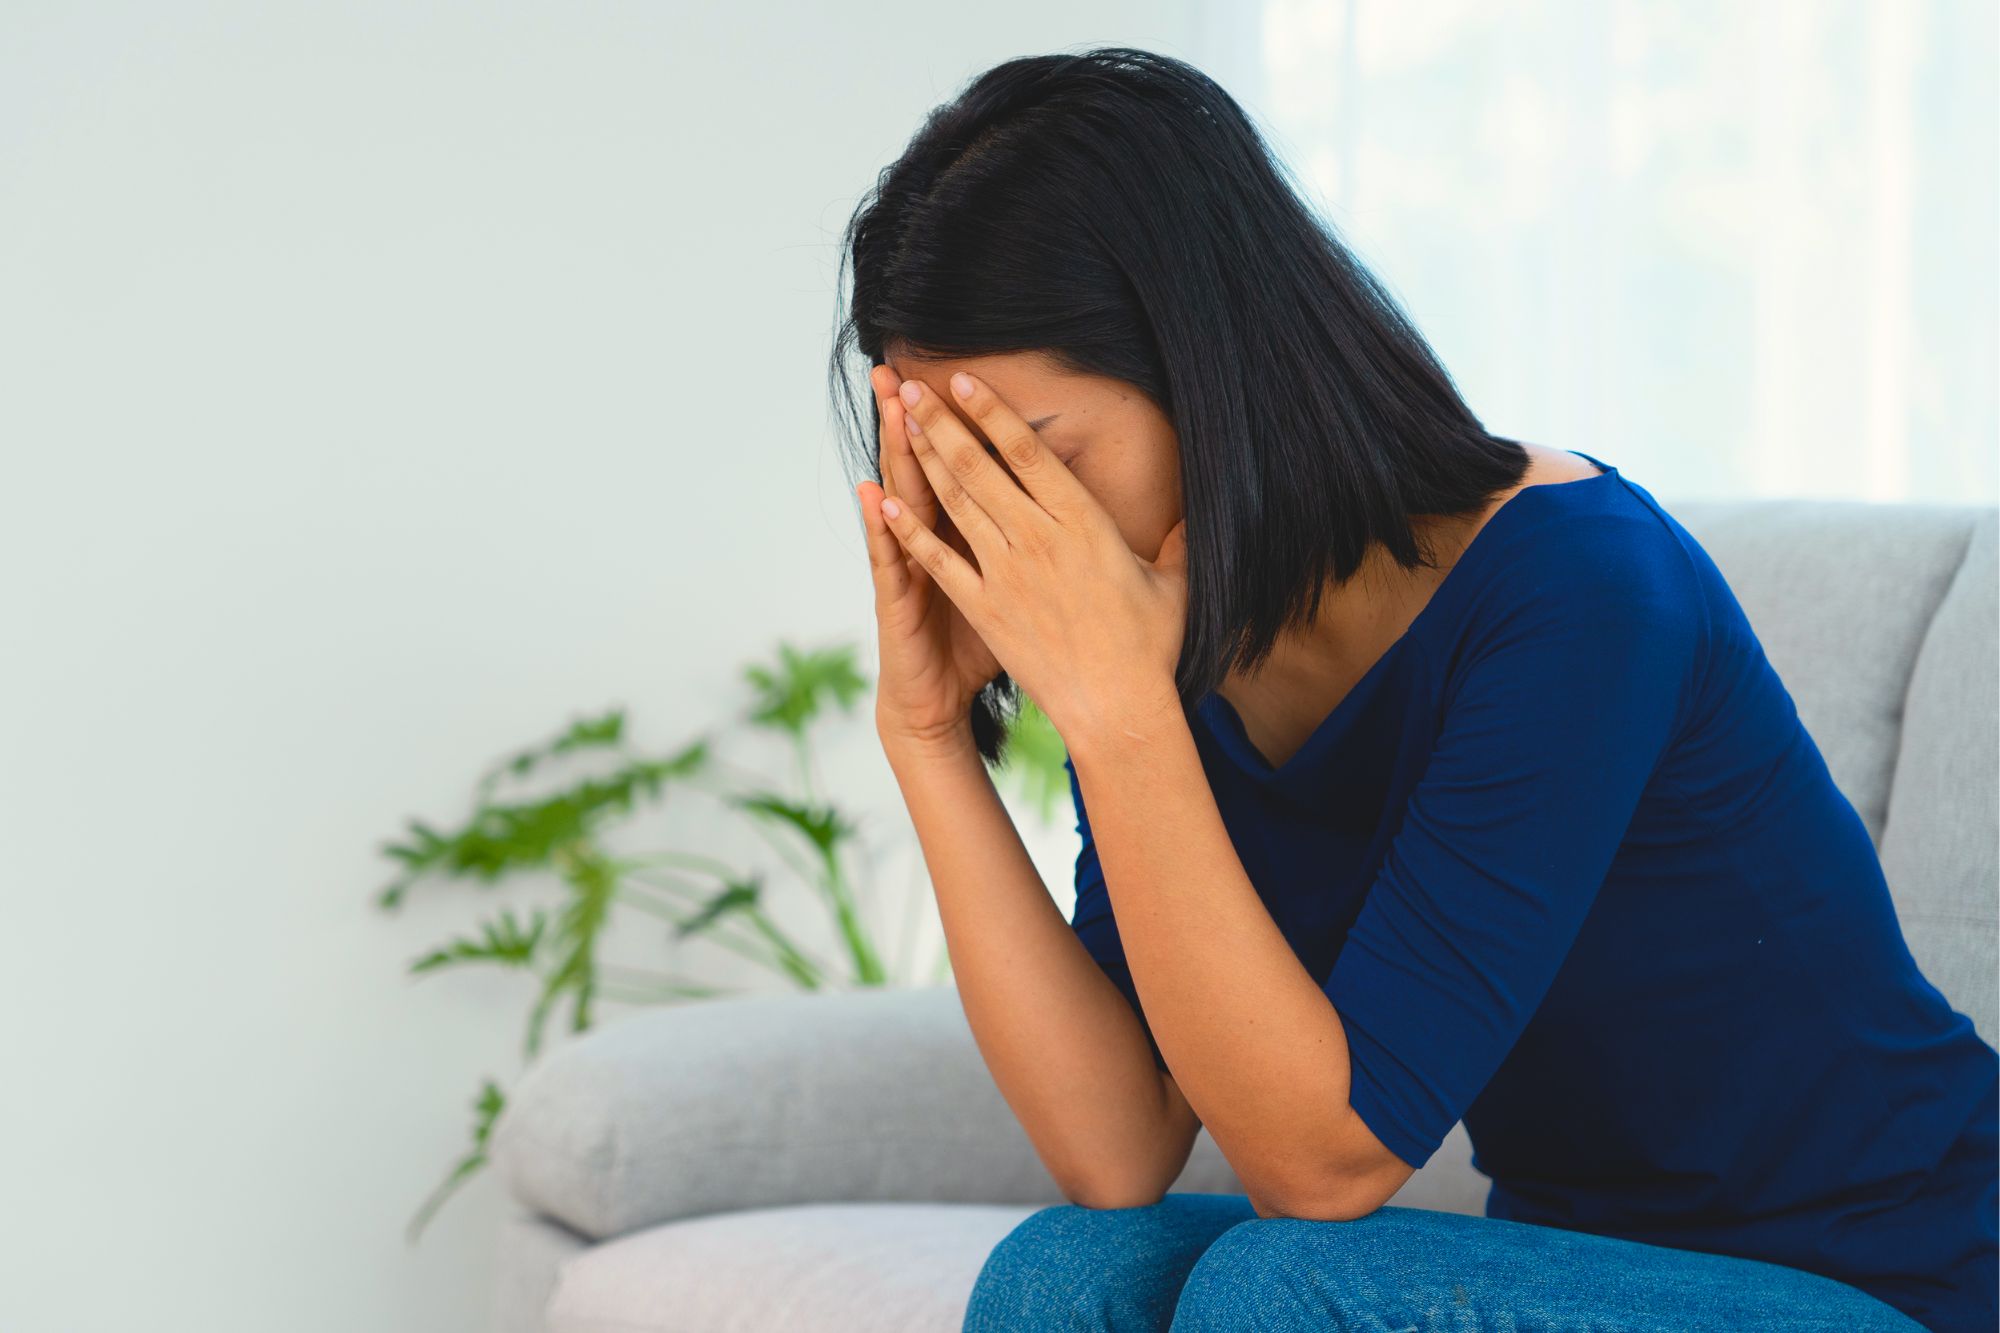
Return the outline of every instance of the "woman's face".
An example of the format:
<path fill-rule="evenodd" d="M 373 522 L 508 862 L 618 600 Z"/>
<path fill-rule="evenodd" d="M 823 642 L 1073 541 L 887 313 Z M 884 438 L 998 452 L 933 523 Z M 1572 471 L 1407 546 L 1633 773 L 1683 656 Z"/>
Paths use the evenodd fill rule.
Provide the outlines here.
<path fill-rule="evenodd" d="M 938 360 L 920 359 L 892 349 L 886 361 L 899 380 L 918 379 L 949 406 L 975 438 L 985 440 L 978 427 L 958 407 L 948 380 L 961 369 L 988 384 L 1014 413 L 1032 425 L 1044 443 L 1108 512 L 1131 549 L 1146 560 L 1155 559 L 1166 534 L 1183 515 L 1177 438 L 1170 422 L 1148 396 L 1126 381 L 1059 370 L 1039 353 L 1023 352 Z M 990 440 L 987 451 L 1005 468 Z"/>

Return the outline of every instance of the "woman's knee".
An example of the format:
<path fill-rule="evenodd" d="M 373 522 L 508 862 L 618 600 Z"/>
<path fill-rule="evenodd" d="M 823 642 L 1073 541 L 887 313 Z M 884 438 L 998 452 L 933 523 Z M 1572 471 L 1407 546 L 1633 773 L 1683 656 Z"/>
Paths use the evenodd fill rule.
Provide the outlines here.
<path fill-rule="evenodd" d="M 1397 1282 L 1397 1274 L 1406 1262 L 1422 1263 L 1422 1228 L 1398 1209 L 1380 1209 L 1363 1218 L 1341 1222 L 1262 1216 L 1239 1224 L 1218 1237 L 1191 1270 L 1182 1289 L 1171 1326 L 1172 1333 L 1204 1333 L 1243 1328 L 1373 1329 L 1383 1326 L 1375 1319 Z"/>
<path fill-rule="evenodd" d="M 996 1333 L 1027 1328 L 1084 1333 L 1158 1332 L 1168 1326 L 1186 1274 L 1216 1237 L 1255 1212 L 1242 1195 L 1169 1194 L 1156 1204 L 1135 1208 L 1095 1209 L 1073 1204 L 1047 1206 L 1026 1217 L 993 1248 L 975 1281 L 963 1326 L 965 1333 Z"/>
<path fill-rule="evenodd" d="M 1169 1333 L 1214 1333 L 1235 1329 L 1423 1330 L 1531 1322 L 1543 1325 L 1634 1328 L 1903 1327 L 1909 1321 L 1874 1298 L 1826 1277 L 1759 1261 L 1646 1245 L 1588 1233 L 1489 1218 L 1387 1206 L 1352 1222 L 1260 1217 L 1224 1232 L 1188 1273 Z"/>

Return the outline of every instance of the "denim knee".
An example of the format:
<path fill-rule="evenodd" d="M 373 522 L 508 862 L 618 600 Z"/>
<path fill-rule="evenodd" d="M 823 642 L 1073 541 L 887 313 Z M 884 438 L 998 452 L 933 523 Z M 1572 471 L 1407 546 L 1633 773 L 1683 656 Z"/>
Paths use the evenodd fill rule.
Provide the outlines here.
<path fill-rule="evenodd" d="M 1192 1267 L 1181 1290 L 1169 1333 L 1223 1333 L 1228 1330 L 1330 1329 L 1386 1333 L 1482 1327 L 1615 1327 L 1627 1330 L 1901 1328 L 1919 1326 L 1876 1298 L 1830 1278 L 1766 1262 L 1629 1242 L 1599 1235 L 1465 1215 L 1386 1206 L 1354 1221 L 1325 1221 L 1278 1217 L 1247 1220 L 1222 1233 Z"/>
<path fill-rule="evenodd" d="M 1170 1333 L 1212 1333 L 1249 1328 L 1292 1328 L 1386 1330 L 1377 1312 L 1387 1307 L 1384 1278 L 1392 1290 L 1399 1248 L 1386 1233 L 1396 1229 L 1396 1219 L 1380 1212 L 1352 1223 L 1282 1217 L 1256 1218 L 1236 1225 L 1218 1237 L 1192 1268 L 1182 1289 Z"/>
<path fill-rule="evenodd" d="M 1095 1209 L 1073 1204 L 1051 1205 L 1028 1215 L 994 1247 L 976 1278 L 963 1325 L 963 1333 L 1012 1333 L 1027 1329 L 1069 1333 L 1160 1333 L 1168 1327 L 1186 1274 L 1216 1237 L 1254 1211 L 1242 1195 L 1169 1194 L 1161 1202 L 1144 1207 Z"/>

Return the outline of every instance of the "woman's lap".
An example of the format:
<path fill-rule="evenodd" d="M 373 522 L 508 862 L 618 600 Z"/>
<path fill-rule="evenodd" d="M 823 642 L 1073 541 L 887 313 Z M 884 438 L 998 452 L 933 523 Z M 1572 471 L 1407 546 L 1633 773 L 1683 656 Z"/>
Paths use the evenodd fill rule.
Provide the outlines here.
<path fill-rule="evenodd" d="M 1818 1275 L 1757 1261 L 1672 1249 L 1508 1221 L 1390 1206 L 1348 1223 L 1258 1217 L 1245 1195 L 1172 1193 L 1147 1208 L 1091 1209 L 1065 1203 L 1031 1214 L 994 1248 L 975 1283 L 964 1324 L 965 1333 L 1029 1329 L 1068 1333 L 1219 1333 L 1223 1330 L 1357 1329 L 1409 1333 L 1584 1329 L 1623 1333 L 1756 1327 L 1786 1333 L 1836 1329 L 1846 1333 L 1922 1333 L 1920 1325 L 1860 1290 Z"/>

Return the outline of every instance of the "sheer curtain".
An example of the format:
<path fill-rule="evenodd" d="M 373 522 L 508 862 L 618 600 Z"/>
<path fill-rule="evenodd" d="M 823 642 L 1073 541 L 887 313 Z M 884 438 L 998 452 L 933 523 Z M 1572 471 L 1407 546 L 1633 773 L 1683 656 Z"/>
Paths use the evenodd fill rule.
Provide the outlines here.
<path fill-rule="evenodd" d="M 1258 5 L 1202 0 L 1205 49 L 1195 58 L 1245 104 L 1316 206 L 1407 307 L 1490 430 L 1606 459 L 1659 495 L 1770 495 L 1992 502 L 1996 499 L 2000 297 L 1999 27 L 1993 0 L 1519 0 L 1268 0 Z"/>

